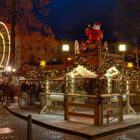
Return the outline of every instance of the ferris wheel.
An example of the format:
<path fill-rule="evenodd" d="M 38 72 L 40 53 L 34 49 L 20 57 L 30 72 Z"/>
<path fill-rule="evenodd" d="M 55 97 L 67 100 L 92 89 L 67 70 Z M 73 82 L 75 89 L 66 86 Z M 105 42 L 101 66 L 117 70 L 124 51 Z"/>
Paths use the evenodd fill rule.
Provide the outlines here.
<path fill-rule="evenodd" d="M 10 34 L 8 29 L 6 25 L 2 22 L 0 22 L 0 72 L 2 72 L 6 71 L 7 67 L 9 63 L 10 55 L 10 50 L 11 52 L 10 48 L 11 44 L 10 46 Z"/>

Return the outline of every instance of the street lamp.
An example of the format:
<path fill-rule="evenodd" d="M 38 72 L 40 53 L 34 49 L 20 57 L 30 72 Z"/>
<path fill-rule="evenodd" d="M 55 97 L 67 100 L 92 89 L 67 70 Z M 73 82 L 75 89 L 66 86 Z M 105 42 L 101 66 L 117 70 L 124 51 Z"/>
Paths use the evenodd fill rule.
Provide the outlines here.
<path fill-rule="evenodd" d="M 16 72 L 16 69 L 11 67 L 12 66 L 8 66 L 6 69 L 7 72 Z"/>
<path fill-rule="evenodd" d="M 125 60 L 125 55 L 124 54 L 126 50 L 126 45 L 124 44 L 120 44 L 119 47 L 119 51 L 122 52 L 123 56 L 123 68 L 124 70 L 125 63 L 124 58 Z"/>
<path fill-rule="evenodd" d="M 16 69 L 14 68 L 13 67 L 12 72 L 16 72 Z"/>
<path fill-rule="evenodd" d="M 69 45 L 67 44 L 63 44 L 62 47 L 62 51 L 64 52 L 68 52 L 69 50 Z"/>
<path fill-rule="evenodd" d="M 69 53 L 70 48 L 69 44 L 63 44 L 62 46 L 63 58 L 64 63 L 65 62 L 67 58 L 67 54 Z"/>
<path fill-rule="evenodd" d="M 122 63 L 123 63 L 120 76 L 120 94 L 118 100 L 119 98 L 119 121 L 123 121 L 123 97 L 122 97 L 124 93 L 124 73 L 125 61 L 125 57 L 126 45 L 124 44 L 120 44 L 119 46 L 119 50 L 123 55 L 123 56 L 122 60 L 123 58 Z"/>
<path fill-rule="evenodd" d="M 14 78 L 13 75 L 16 71 L 16 69 L 11 67 L 12 66 L 8 66 L 6 69 L 6 72 L 8 76 L 10 81 Z"/>
<path fill-rule="evenodd" d="M 11 72 L 12 68 L 11 66 L 8 66 L 6 70 L 7 72 Z"/>

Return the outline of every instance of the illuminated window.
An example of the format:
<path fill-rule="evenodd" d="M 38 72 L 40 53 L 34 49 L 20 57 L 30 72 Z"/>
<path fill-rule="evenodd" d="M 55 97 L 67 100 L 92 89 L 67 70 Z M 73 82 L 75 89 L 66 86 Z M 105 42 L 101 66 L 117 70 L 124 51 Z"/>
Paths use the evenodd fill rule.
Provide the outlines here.
<path fill-rule="evenodd" d="M 40 47 L 38 46 L 35 48 L 38 50 L 40 50 Z"/>
<path fill-rule="evenodd" d="M 67 51 L 68 53 L 69 49 L 69 45 L 67 44 L 63 44 L 62 49 L 62 51 Z"/>
<path fill-rule="evenodd" d="M 124 44 L 120 44 L 119 47 L 119 51 L 121 52 L 125 52 L 126 50 L 126 45 Z"/>
<path fill-rule="evenodd" d="M 33 47 L 29 46 L 29 50 L 32 50 L 32 48 Z"/>

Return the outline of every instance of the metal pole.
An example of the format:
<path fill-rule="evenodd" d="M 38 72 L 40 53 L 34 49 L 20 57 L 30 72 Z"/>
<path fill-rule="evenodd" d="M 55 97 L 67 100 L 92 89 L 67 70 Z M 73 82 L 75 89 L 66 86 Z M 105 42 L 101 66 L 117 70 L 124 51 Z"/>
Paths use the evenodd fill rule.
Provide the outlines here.
<path fill-rule="evenodd" d="M 136 60 L 137 68 L 139 68 L 139 63 L 138 52 L 138 48 L 136 48 Z"/>
<path fill-rule="evenodd" d="M 33 139 L 32 134 L 32 117 L 29 113 L 28 117 L 28 121 L 27 134 L 27 140 L 32 140 Z"/>
<path fill-rule="evenodd" d="M 119 100 L 119 121 L 123 121 L 123 91 L 124 93 L 123 88 L 124 88 L 123 85 L 124 87 L 123 82 L 123 74 L 121 72 L 120 79 L 120 94 L 118 98 Z"/>
<path fill-rule="evenodd" d="M 123 64 L 121 71 L 120 78 L 120 94 L 118 100 L 119 98 L 119 121 L 123 121 L 123 101 L 124 87 L 124 70 L 125 64 L 125 60 L 124 51 L 123 54 L 123 58 L 122 62 L 123 60 L 122 64 Z"/>
<path fill-rule="evenodd" d="M 123 51 L 123 63 L 122 72 L 124 72 L 125 62 L 125 55 Z"/>
<path fill-rule="evenodd" d="M 101 41 L 99 44 L 99 68 L 101 68 L 102 64 L 102 59 L 101 56 L 102 58 L 101 54 L 102 56 L 101 52 L 102 54 L 101 46 Z"/>
<path fill-rule="evenodd" d="M 50 103 L 49 96 L 49 78 L 47 78 L 46 83 L 46 106 L 45 104 L 46 108 L 46 113 L 48 111 L 48 107 Z"/>

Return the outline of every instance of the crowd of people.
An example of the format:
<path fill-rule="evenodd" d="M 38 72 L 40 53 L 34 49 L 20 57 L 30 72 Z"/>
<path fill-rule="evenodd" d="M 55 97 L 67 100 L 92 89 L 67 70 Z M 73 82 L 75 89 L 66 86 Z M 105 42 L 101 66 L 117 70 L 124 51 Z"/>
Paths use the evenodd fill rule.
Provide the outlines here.
<path fill-rule="evenodd" d="M 36 101 L 39 101 L 39 93 L 41 92 L 45 92 L 45 84 L 40 82 L 26 81 L 22 81 L 20 85 L 21 93 L 22 94 L 23 93 L 27 94 L 28 104 L 31 105 L 35 104 Z"/>
<path fill-rule="evenodd" d="M 18 90 L 19 90 L 18 86 L 16 86 L 11 82 L 0 82 L 0 100 L 3 105 L 4 100 L 5 101 L 6 101 L 8 105 L 10 102 L 14 102 L 14 97 L 17 96 L 18 96 Z"/>
<path fill-rule="evenodd" d="M 43 94 L 40 93 L 45 93 L 46 89 L 46 86 L 45 81 L 41 81 L 27 80 L 22 80 L 17 83 L 19 84 L 12 83 L 14 82 L 6 81 L 0 81 L 0 101 L 2 104 L 5 103 L 9 104 L 15 101 L 15 99 L 18 100 L 20 106 L 20 102 L 22 105 L 22 103 L 28 105 L 33 105 L 40 101 Z M 50 86 L 49 88 L 50 92 L 60 92 L 64 93 L 65 91 L 65 87 L 63 82 L 61 81 L 52 81 L 50 82 Z M 16 97 L 18 98 L 15 98 Z"/>
<path fill-rule="evenodd" d="M 0 102 L 3 104 L 5 101 L 8 105 L 9 104 L 15 101 L 15 97 L 19 97 L 17 99 L 23 98 L 22 97 L 22 93 L 26 94 L 27 95 L 27 99 L 25 100 L 28 100 L 27 103 L 28 104 L 30 105 L 35 104 L 36 101 L 39 101 L 39 94 L 40 92 L 44 92 L 45 90 L 45 84 L 39 82 L 35 82 L 23 81 L 18 84 L 17 84 L 10 82 L 0 81 Z"/>

